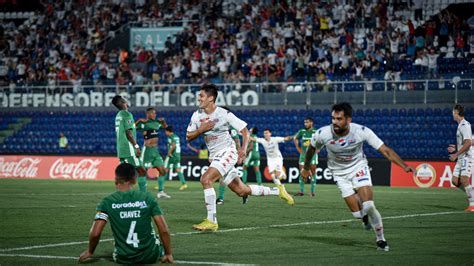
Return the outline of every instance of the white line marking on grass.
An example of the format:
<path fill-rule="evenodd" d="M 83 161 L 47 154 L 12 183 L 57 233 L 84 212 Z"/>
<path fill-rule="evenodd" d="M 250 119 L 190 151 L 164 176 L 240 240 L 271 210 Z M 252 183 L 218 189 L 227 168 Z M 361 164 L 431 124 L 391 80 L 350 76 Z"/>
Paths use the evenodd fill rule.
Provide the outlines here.
<path fill-rule="evenodd" d="M 66 246 L 76 245 L 87 244 L 90 242 L 88 241 L 78 241 L 80 242 L 75 242 L 59 243 L 53 244 L 39 245 L 23 247 L 15 248 L 0 249 L 0 252 L 6 252 L 23 250 L 27 250 L 43 248 L 55 247 Z M 113 239 L 103 239 L 99 241 L 102 242 L 106 242 L 113 241 Z"/>
<path fill-rule="evenodd" d="M 280 224 L 256 227 L 251 227 L 233 228 L 229 229 L 219 230 L 213 233 L 224 233 L 240 231 L 247 231 L 265 229 L 271 228 L 290 227 L 309 225 L 331 224 L 353 222 L 357 222 L 360 220 L 352 219 L 343 219 L 345 220 L 321 221 L 316 221 L 296 223 L 286 224 Z M 52 244 L 31 246 L 15 248 L 1 249 L 0 248 L 0 252 L 6 252 L 22 250 L 29 250 L 34 249 L 54 247 L 76 245 L 83 244 L 87 244 L 89 241 L 81 241 L 79 242 L 72 242 Z M 421 217 L 434 216 L 467 213 L 462 211 L 453 211 L 449 212 L 423 213 L 416 214 L 412 214 L 397 216 L 388 216 L 382 218 L 385 220 L 391 220 L 409 218 Z M 180 232 L 171 234 L 171 236 L 186 235 L 192 235 L 205 233 L 207 232 L 195 231 L 189 232 Z M 103 242 L 113 241 L 113 239 L 104 239 L 100 241 Z"/>
<path fill-rule="evenodd" d="M 7 257 L 23 257 L 36 258 L 40 258 L 59 259 L 72 259 L 76 260 L 80 259 L 78 257 L 62 256 L 41 255 L 23 254 L 0 254 L 0 256 Z"/>
<path fill-rule="evenodd" d="M 79 258 L 80 257 L 64 256 L 40 255 L 26 254 L 0 254 L 0 257 L 23 257 L 32 258 L 53 259 L 63 259 L 78 260 Z M 236 266 L 238 265 L 247 266 L 256 265 L 254 264 L 236 264 L 234 263 L 216 262 L 192 261 L 187 261 L 177 260 L 174 262 L 181 264 L 195 264 L 216 265 L 222 265 Z M 92 259 L 94 258 L 93 256 Z"/>

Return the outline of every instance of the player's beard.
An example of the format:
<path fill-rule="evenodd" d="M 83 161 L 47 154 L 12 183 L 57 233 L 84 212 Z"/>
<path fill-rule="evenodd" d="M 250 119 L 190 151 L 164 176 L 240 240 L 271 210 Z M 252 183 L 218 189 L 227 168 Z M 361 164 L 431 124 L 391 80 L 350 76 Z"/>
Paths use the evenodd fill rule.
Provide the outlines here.
<path fill-rule="evenodd" d="M 337 125 L 334 125 L 333 123 L 333 128 L 334 132 L 338 135 L 344 135 L 344 132 L 345 134 L 348 128 L 347 126 L 345 127 L 341 127 Z"/>

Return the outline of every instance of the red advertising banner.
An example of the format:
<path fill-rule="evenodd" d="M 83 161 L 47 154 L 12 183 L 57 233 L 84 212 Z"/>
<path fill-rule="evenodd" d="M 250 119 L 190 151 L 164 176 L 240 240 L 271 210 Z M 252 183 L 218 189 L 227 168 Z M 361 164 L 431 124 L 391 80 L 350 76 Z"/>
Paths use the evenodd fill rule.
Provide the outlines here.
<path fill-rule="evenodd" d="M 48 179 L 70 179 L 93 180 L 114 180 L 114 170 L 119 162 L 117 158 L 111 157 L 80 157 L 58 156 L 0 156 L 0 178 L 25 178 Z"/>
<path fill-rule="evenodd" d="M 421 188 L 436 187 L 446 187 L 444 188 L 454 187 L 451 183 L 455 162 L 444 162 L 422 161 L 408 161 L 407 164 L 414 167 L 416 169 L 416 173 L 405 173 L 402 168 L 393 163 L 391 166 L 391 187 L 417 187 Z M 472 176 L 471 178 L 471 185 L 472 183 Z"/>

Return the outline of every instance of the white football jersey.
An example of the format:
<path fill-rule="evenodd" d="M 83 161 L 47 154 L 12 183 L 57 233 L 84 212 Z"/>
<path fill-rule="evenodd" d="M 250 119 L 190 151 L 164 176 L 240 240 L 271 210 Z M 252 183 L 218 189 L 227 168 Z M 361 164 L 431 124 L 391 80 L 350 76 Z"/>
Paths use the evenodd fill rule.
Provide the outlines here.
<path fill-rule="evenodd" d="M 236 149 L 235 144 L 229 132 L 230 128 L 232 127 L 240 132 L 243 129 L 247 126 L 247 123 L 238 118 L 231 112 L 218 106 L 212 114 L 206 114 L 201 108 L 193 113 L 190 123 L 187 128 L 188 132 L 196 131 L 203 122 L 212 120 L 216 123 L 213 129 L 203 133 L 204 139 L 210 154 L 209 157 L 212 159 L 215 153 L 225 149 Z"/>
<path fill-rule="evenodd" d="M 284 142 L 284 138 L 282 137 L 271 137 L 269 141 L 268 141 L 263 138 L 256 138 L 257 142 L 261 144 L 264 148 L 267 156 L 267 159 L 278 159 L 282 158 L 282 155 L 279 149 L 278 143 Z"/>
<path fill-rule="evenodd" d="M 350 174 L 363 164 L 367 164 L 367 160 L 363 151 L 363 142 L 365 141 L 375 149 L 378 150 L 383 145 L 383 141 L 375 135 L 375 134 L 371 129 L 351 122 L 349 132 L 346 136 L 339 136 L 334 133 L 332 125 L 325 126 L 318 130 L 312 137 L 311 144 L 314 148 L 319 149 L 326 147 L 328 155 L 328 168 L 337 176 L 344 176 Z"/>
<path fill-rule="evenodd" d="M 471 124 L 466 120 L 464 119 L 459 123 L 456 134 L 457 144 L 457 149 L 458 151 L 462 148 L 464 140 L 471 139 L 472 141 L 472 131 Z M 462 154 L 457 157 L 461 158 L 464 158 L 464 156 L 471 156 L 472 151 L 469 148 L 469 150 Z"/>

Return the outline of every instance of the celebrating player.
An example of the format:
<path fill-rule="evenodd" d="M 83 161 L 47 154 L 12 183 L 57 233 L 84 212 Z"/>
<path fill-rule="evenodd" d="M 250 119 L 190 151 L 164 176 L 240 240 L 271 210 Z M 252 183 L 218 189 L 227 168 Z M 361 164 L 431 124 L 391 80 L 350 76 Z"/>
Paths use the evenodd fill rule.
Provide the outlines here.
<path fill-rule="evenodd" d="M 286 191 L 282 185 L 272 189 L 268 187 L 257 185 L 246 185 L 242 183 L 234 166 L 237 163 L 241 163 L 245 160 L 249 137 L 249 133 L 245 122 L 236 117 L 233 113 L 217 106 L 215 102 L 218 94 L 218 90 L 216 86 L 212 84 L 206 84 L 202 86 L 198 95 L 198 100 L 200 109 L 194 112 L 187 130 L 186 141 L 191 141 L 202 135 L 203 135 L 210 154 L 210 165 L 206 172 L 202 175 L 200 180 L 204 190 L 204 196 L 207 212 L 207 218 L 202 222 L 193 226 L 193 229 L 204 231 L 217 231 L 218 225 L 216 214 L 216 195 L 213 187 L 213 183 L 221 178 L 228 187 L 238 195 L 242 197 L 248 195 L 259 196 L 278 195 L 290 205 L 294 205 L 294 200 Z M 242 147 L 237 151 L 235 144 L 229 133 L 230 127 L 236 128 L 242 136 Z"/>
<path fill-rule="evenodd" d="M 183 190 L 188 187 L 185 179 L 183 174 L 181 170 L 181 163 L 180 165 L 181 157 L 181 151 L 180 140 L 178 136 L 174 134 L 172 126 L 165 127 L 165 133 L 169 139 L 167 140 L 168 146 L 168 152 L 167 156 L 165 160 L 165 168 L 169 171 L 177 173 L 179 179 L 181 183 L 179 190 Z"/>
<path fill-rule="evenodd" d="M 372 182 L 367 160 L 363 152 L 363 142 L 366 142 L 381 153 L 389 160 L 394 163 L 403 168 L 405 172 L 415 171 L 412 167 L 407 165 L 394 151 L 383 143 L 372 130 L 359 124 L 351 123 L 352 117 L 352 108 L 350 104 L 346 103 L 341 103 L 332 106 L 332 124 L 324 127 L 320 129 L 312 136 L 311 143 L 307 150 L 303 170 L 301 174 L 304 179 L 307 179 L 311 173 L 310 167 L 311 161 L 316 150 L 326 147 L 328 155 L 328 166 L 346 203 L 352 212 L 355 218 L 362 219 L 366 214 L 370 218 L 370 222 L 376 234 L 376 244 L 379 250 L 389 251 L 389 247 L 384 236 L 382 218 L 373 201 Z"/>
<path fill-rule="evenodd" d="M 263 146 L 265 150 L 267 157 L 267 164 L 272 180 L 276 185 L 281 186 L 281 180 L 286 178 L 286 174 L 283 169 L 283 158 L 278 145 L 283 142 L 290 141 L 294 136 L 280 137 L 272 137 L 272 132 L 268 128 L 264 130 L 264 138 L 251 138 L 252 141 L 255 141 Z"/>
<path fill-rule="evenodd" d="M 158 144 L 158 136 L 160 128 L 166 128 L 167 124 L 163 118 L 156 120 L 156 113 L 155 109 L 151 107 L 147 109 L 146 114 L 147 119 L 140 118 L 135 124 L 138 130 L 143 132 L 144 140 L 144 145 L 141 152 L 141 159 L 144 165 L 145 169 L 153 168 L 157 169 L 159 173 L 158 182 L 158 189 L 157 198 L 169 198 L 171 197 L 164 192 L 164 183 L 166 176 L 166 172 L 163 160 L 157 148 Z"/>
<path fill-rule="evenodd" d="M 447 151 L 452 154 L 448 157 L 452 161 L 457 161 L 454 169 L 452 183 L 456 186 L 464 190 L 467 195 L 469 204 L 468 208 L 464 211 L 470 212 L 474 212 L 474 192 L 469 180 L 471 176 L 472 166 L 473 162 L 471 146 L 472 144 L 472 130 L 471 125 L 464 117 L 464 107 L 460 105 L 455 105 L 453 109 L 453 118 L 458 124 L 457 133 L 456 131 L 457 146 L 450 144 Z"/>
<path fill-rule="evenodd" d="M 117 191 L 104 198 L 97 207 L 97 212 L 91 229 L 89 235 L 89 247 L 80 255 L 79 262 L 83 262 L 88 258 L 92 256 L 99 242 L 101 234 L 107 222 L 110 222 L 113 234 L 115 247 L 113 257 L 114 261 L 120 264 L 154 264 L 159 257 L 162 263 L 174 263 L 171 248 L 170 234 L 164 217 L 156 199 L 147 192 L 132 190 L 132 186 L 136 183 L 136 175 L 134 166 L 124 163 L 116 167 L 115 172 L 115 183 Z M 152 226 L 150 220 L 154 221 L 158 229 L 159 235 L 159 240 Z"/>
<path fill-rule="evenodd" d="M 310 117 L 306 117 L 304 120 L 304 129 L 300 129 L 295 135 L 294 139 L 294 143 L 299 154 L 299 162 L 300 172 L 302 171 L 305 159 L 306 151 L 310 144 L 312 135 L 317 131 L 313 127 L 313 119 Z M 311 178 L 311 185 L 310 190 L 311 196 L 315 196 L 315 188 L 317 180 L 316 179 L 316 172 L 318 161 L 318 153 L 317 150 L 315 154 L 311 160 L 310 164 L 310 168 L 313 175 Z M 304 196 L 304 183 L 303 179 L 300 174 L 299 181 L 300 191 L 295 195 L 300 196 Z M 302 144 L 300 148 L 299 144 L 299 139 L 301 139 Z"/>
<path fill-rule="evenodd" d="M 141 159 L 137 158 L 140 156 L 140 148 L 136 141 L 136 128 L 133 116 L 128 110 L 128 103 L 121 95 L 117 95 L 112 99 L 112 103 L 119 111 L 116 116 L 115 121 L 117 155 L 121 163 L 128 163 L 134 166 L 139 174 L 138 181 L 140 191 L 146 191 L 146 171 L 142 163 Z"/>

